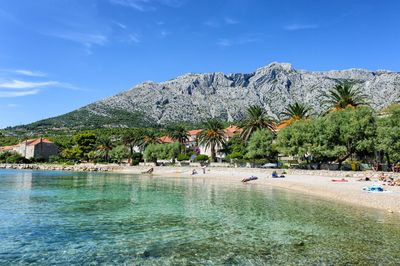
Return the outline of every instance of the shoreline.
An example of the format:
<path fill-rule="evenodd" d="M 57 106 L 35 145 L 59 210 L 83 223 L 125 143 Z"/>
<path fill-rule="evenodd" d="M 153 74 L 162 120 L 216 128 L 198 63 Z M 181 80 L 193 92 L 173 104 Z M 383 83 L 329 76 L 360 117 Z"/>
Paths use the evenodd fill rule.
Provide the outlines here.
<path fill-rule="evenodd" d="M 384 210 L 391 213 L 396 213 L 400 214 L 400 205 L 396 203 L 400 201 L 400 187 L 385 186 L 385 189 L 391 192 L 377 193 L 369 193 L 362 190 L 363 187 L 375 184 L 382 184 L 376 178 L 381 172 L 366 171 L 362 172 L 310 170 L 285 169 L 287 173 L 285 178 L 271 178 L 271 174 L 274 169 L 247 168 L 207 167 L 205 175 L 200 167 L 186 167 L 161 166 L 157 167 L 151 166 L 123 166 L 114 164 L 106 165 L 83 164 L 75 165 L 28 164 L 24 165 L 0 164 L 0 169 L 33 170 L 42 170 L 88 172 L 106 172 L 126 174 L 140 174 L 152 167 L 154 168 L 154 173 L 145 175 L 161 177 L 206 179 L 223 184 L 229 184 L 233 183 L 240 184 L 243 178 L 253 175 L 257 176 L 258 180 L 251 181 L 242 185 L 255 185 L 261 187 L 274 187 L 302 193 L 306 195 L 322 198 L 334 201 L 346 203 L 357 206 Z M 339 179 L 346 178 L 349 182 L 343 183 L 330 181 L 333 178 Z M 367 176 L 372 177 L 372 181 L 356 181 L 360 178 Z M 396 177 L 400 178 L 399 173 L 386 173 Z M 198 174 L 192 175 L 192 169 L 196 169 Z M 284 171 L 283 169 L 277 169 L 278 174 Z"/>

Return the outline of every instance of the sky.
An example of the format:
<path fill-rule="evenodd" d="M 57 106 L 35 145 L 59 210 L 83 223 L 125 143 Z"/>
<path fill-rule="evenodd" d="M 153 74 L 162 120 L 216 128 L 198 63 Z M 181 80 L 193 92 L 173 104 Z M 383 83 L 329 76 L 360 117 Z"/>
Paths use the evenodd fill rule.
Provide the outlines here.
<path fill-rule="evenodd" d="M 294 68 L 319 71 L 350 68 L 381 69 L 400 71 L 400 0 L 333 0 L 329 1 L 311 0 L 117 0 L 0 0 L 0 128 L 27 123 L 62 114 L 130 88 L 139 83 L 150 80 L 160 82 L 188 73 L 218 72 L 233 73 L 249 73 L 274 61 L 291 63 Z"/>

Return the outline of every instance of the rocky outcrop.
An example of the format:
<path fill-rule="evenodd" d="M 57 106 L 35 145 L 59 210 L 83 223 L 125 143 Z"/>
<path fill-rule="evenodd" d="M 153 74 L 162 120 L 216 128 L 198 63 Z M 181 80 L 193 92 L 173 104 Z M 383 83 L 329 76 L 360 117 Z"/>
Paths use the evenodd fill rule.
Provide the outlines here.
<path fill-rule="evenodd" d="M 380 109 L 400 99 L 400 73 L 385 71 L 371 71 L 360 69 L 352 69 L 336 71 L 314 72 L 294 69 L 291 64 L 274 62 L 249 74 L 230 74 L 218 73 L 196 74 L 187 74 L 162 83 L 148 82 L 137 85 L 129 90 L 79 109 L 73 113 L 75 120 L 80 121 L 77 117 L 81 117 L 88 124 L 91 116 L 97 120 L 101 119 L 102 126 L 108 120 L 107 126 L 133 126 L 128 123 L 129 114 L 135 114 L 151 123 L 164 124 L 171 122 L 199 122 L 211 118 L 216 118 L 228 121 L 240 120 L 244 115 L 248 106 L 254 104 L 262 105 L 274 118 L 279 118 L 280 114 L 288 104 L 297 101 L 305 103 L 311 106 L 315 112 L 321 112 L 326 108 L 323 104 L 323 94 L 341 81 L 351 81 L 367 95 L 373 108 Z M 68 115 L 63 124 L 68 125 L 73 123 Z M 118 114 L 124 114 L 124 119 L 115 120 Z M 51 119 L 47 119 L 45 124 L 51 125 Z"/>

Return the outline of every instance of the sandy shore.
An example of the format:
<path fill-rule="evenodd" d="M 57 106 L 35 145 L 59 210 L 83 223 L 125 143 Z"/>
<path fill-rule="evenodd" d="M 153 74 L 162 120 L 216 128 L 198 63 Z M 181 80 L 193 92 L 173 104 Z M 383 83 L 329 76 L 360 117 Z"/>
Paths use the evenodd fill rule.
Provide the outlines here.
<path fill-rule="evenodd" d="M 271 178 L 272 169 L 237 168 L 208 168 L 204 175 L 201 168 L 196 169 L 198 174 L 194 176 L 191 174 L 193 167 L 154 167 L 153 176 L 178 177 L 189 178 L 187 177 L 208 178 L 216 182 L 233 183 L 239 183 L 245 177 L 256 175 L 259 179 L 242 184 L 249 185 L 276 187 L 299 192 L 310 195 L 360 206 L 384 210 L 395 213 L 400 213 L 400 187 L 393 187 L 389 186 L 385 187 L 388 192 L 378 193 L 370 193 L 362 190 L 363 187 L 375 184 L 382 184 L 376 178 L 379 173 L 365 172 L 357 173 L 357 177 L 346 177 L 349 182 L 342 183 L 332 182 L 336 172 L 336 179 L 341 179 L 344 174 L 341 172 L 337 172 L 332 171 L 328 174 L 321 171 L 304 171 L 301 174 L 288 172 L 285 178 Z M 127 167 L 116 172 L 139 174 L 150 167 Z M 372 177 L 372 181 L 357 181 L 360 176 L 367 176 Z M 308 172 L 312 173 L 312 175 L 303 174 Z M 279 174 L 283 170 L 278 170 Z"/>
<path fill-rule="evenodd" d="M 363 187 L 375 184 L 382 184 L 376 179 L 380 172 L 363 171 L 365 172 L 310 170 L 302 170 L 292 169 L 286 170 L 288 173 L 285 178 L 271 178 L 272 169 L 246 168 L 208 167 L 204 175 L 200 166 L 183 167 L 161 166 L 163 167 L 154 167 L 153 176 L 181 178 L 194 178 L 208 179 L 213 182 L 228 184 L 274 187 L 296 191 L 305 194 L 342 202 L 364 207 L 374 208 L 400 214 L 400 187 L 396 187 L 386 186 L 388 192 L 378 193 L 369 193 L 362 190 Z M 44 164 L 19 165 L 5 164 L 0 164 L 0 169 L 20 169 L 43 170 L 50 170 L 100 172 L 110 172 L 134 174 L 139 174 L 149 169 L 152 166 L 128 166 L 113 164 L 108 164 L 104 165 L 98 164 L 80 164 L 71 166 Z M 239 182 L 244 178 L 252 175 L 256 176 L 260 179 L 244 183 Z M 342 179 L 343 177 L 350 182 L 342 183 L 331 182 L 332 179 Z M 356 181 L 360 178 L 367 176 L 372 177 L 372 181 Z M 198 174 L 193 176 L 192 173 L 193 168 L 197 170 Z M 396 172 L 396 178 L 400 178 L 400 174 Z M 284 170 L 277 170 L 280 173 Z M 392 175 L 394 173 L 385 173 Z"/>

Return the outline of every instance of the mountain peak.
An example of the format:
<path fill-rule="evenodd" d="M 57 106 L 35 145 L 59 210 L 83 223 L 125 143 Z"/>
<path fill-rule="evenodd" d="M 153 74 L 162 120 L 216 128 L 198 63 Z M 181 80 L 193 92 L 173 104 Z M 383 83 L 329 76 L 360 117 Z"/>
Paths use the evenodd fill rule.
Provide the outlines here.
<path fill-rule="evenodd" d="M 70 127 L 81 126 L 101 127 L 105 125 L 121 127 L 133 127 L 141 125 L 158 124 L 166 124 L 172 122 L 201 122 L 211 118 L 215 118 L 227 121 L 241 120 L 246 114 L 247 107 L 256 104 L 263 106 L 273 118 L 277 118 L 287 105 L 294 102 L 301 102 L 310 106 L 317 112 L 322 112 L 327 107 L 322 105 L 323 101 L 323 95 L 341 81 L 357 82 L 356 86 L 367 95 L 373 108 L 380 109 L 394 102 L 400 98 L 400 73 L 393 72 L 389 75 L 378 75 L 374 72 L 361 69 L 355 69 L 317 72 L 313 71 L 295 70 L 290 63 L 273 62 L 249 74 L 197 73 L 189 73 L 162 83 L 146 82 L 138 85 L 132 89 L 91 104 L 65 115 L 32 124 L 54 127 L 61 125 Z"/>

